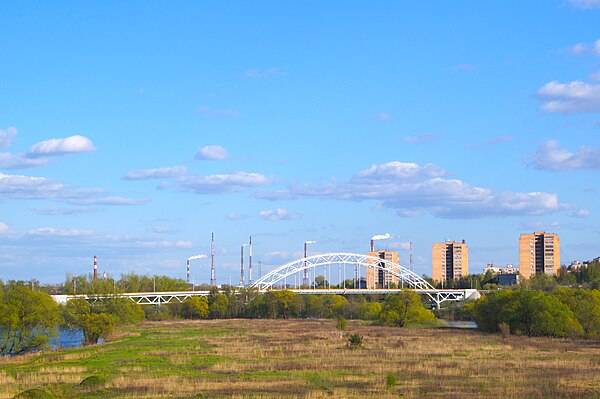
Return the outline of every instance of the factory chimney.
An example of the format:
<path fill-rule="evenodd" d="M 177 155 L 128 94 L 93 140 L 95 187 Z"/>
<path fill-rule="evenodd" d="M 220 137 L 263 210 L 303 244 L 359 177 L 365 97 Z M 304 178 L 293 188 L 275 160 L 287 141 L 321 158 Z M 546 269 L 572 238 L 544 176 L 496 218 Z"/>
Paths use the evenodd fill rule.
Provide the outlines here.
<path fill-rule="evenodd" d="M 93 271 L 93 280 L 97 280 L 98 276 L 98 269 L 97 258 L 98 257 L 94 256 Z"/>
<path fill-rule="evenodd" d="M 370 241 L 370 252 L 374 252 L 374 241 L 372 238 Z"/>
<path fill-rule="evenodd" d="M 186 270 L 187 274 L 187 278 L 186 281 L 189 286 L 190 278 L 190 261 L 191 260 L 187 259 Z"/>
<path fill-rule="evenodd" d="M 240 277 L 240 281 L 239 285 L 240 287 L 244 287 L 244 248 L 246 245 L 247 244 L 242 244 L 241 247 L 241 266 L 240 273 L 241 271 Z"/>
<path fill-rule="evenodd" d="M 215 285 L 215 274 L 214 255 L 214 233 L 212 233 L 211 242 L 211 286 L 214 287 Z"/>
<path fill-rule="evenodd" d="M 248 284 L 251 285 L 252 285 L 252 240 L 250 235 L 249 240 L 249 268 L 248 266 L 249 272 L 249 277 Z"/>

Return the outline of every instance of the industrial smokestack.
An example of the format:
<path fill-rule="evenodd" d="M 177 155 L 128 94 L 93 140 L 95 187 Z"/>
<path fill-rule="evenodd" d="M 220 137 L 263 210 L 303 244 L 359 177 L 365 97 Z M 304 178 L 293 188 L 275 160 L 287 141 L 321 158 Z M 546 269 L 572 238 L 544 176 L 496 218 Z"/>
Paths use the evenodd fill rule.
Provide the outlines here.
<path fill-rule="evenodd" d="M 306 267 L 307 262 L 305 260 L 304 264 L 305 268 L 304 266 L 303 285 L 308 287 L 309 283 L 309 272 L 307 268 Z M 304 242 L 304 258 L 307 258 L 307 245 L 316 243 L 318 241 L 310 240 Z"/>
<path fill-rule="evenodd" d="M 107 274 L 105 270 L 103 273 L 103 280 L 106 280 L 107 276 Z"/>
<path fill-rule="evenodd" d="M 248 244 L 242 244 L 241 247 L 241 257 L 240 282 L 239 286 L 242 287 L 244 286 L 244 247 Z"/>
<path fill-rule="evenodd" d="M 248 266 L 249 271 L 249 275 L 248 284 L 251 285 L 252 285 L 252 240 L 250 235 L 249 240 L 249 268 Z"/>
<path fill-rule="evenodd" d="M 190 278 L 190 261 L 188 258 L 186 267 L 187 275 L 186 282 L 187 282 L 189 286 Z"/>
<path fill-rule="evenodd" d="M 214 256 L 215 252 L 214 251 L 214 233 L 212 233 L 211 240 L 211 286 L 214 287 L 215 285 L 215 273 Z"/>
<path fill-rule="evenodd" d="M 188 285 L 190 281 L 190 261 L 192 260 L 203 259 L 208 257 L 204 254 L 201 254 L 199 255 L 192 256 L 187 259 L 187 281 Z"/>
<path fill-rule="evenodd" d="M 98 277 L 98 269 L 97 258 L 98 257 L 94 256 L 93 273 L 93 278 L 95 281 Z"/>
<path fill-rule="evenodd" d="M 384 234 L 374 235 L 371 239 L 371 252 L 374 252 L 374 241 L 382 240 L 386 240 L 392 238 L 392 235 L 388 233 L 386 233 Z"/>

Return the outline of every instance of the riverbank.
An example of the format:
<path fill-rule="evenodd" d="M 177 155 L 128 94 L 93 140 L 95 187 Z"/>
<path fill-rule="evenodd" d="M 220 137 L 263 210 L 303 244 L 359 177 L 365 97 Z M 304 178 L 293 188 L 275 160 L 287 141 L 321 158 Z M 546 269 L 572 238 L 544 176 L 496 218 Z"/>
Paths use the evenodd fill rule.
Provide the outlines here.
<path fill-rule="evenodd" d="M 600 390 L 600 340 L 554 339 L 491 335 L 472 330 L 447 328 L 429 329 L 381 327 L 350 321 L 342 340 L 333 320 L 240 320 L 149 322 L 101 345 L 0 360 L 0 398 L 10 398 L 24 389 L 41 388 L 60 398 L 125 398 L 254 397 L 269 398 L 304 397 L 347 397 L 414 398 L 421 397 L 458 398 L 550 398 L 598 398 Z M 363 347 L 351 351 L 346 344 L 349 333 L 363 335 Z M 103 382 L 96 385 L 80 386 L 80 382 L 91 375 L 101 376 Z"/>

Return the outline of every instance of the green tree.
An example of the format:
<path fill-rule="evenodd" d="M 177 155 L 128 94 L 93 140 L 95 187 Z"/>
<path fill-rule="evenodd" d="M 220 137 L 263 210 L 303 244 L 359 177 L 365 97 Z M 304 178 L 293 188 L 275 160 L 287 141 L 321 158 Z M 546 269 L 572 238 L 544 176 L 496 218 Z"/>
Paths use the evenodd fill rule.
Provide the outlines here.
<path fill-rule="evenodd" d="M 226 294 L 217 293 L 209 297 L 209 317 L 212 319 L 217 319 L 226 318 L 230 301 Z"/>
<path fill-rule="evenodd" d="M 379 321 L 384 325 L 402 327 L 406 325 L 432 323 L 435 319 L 435 315 L 429 310 L 424 307 L 421 302 L 420 296 L 414 292 L 407 291 L 396 294 L 389 295 L 386 299 L 383 305 L 382 310 L 379 316 Z"/>
<path fill-rule="evenodd" d="M 600 291 L 595 290 L 560 288 L 553 293 L 560 302 L 568 306 L 574 314 L 581 326 L 585 335 L 589 337 L 595 337 L 600 336 Z"/>
<path fill-rule="evenodd" d="M 94 312 L 93 306 L 83 299 L 75 299 L 69 301 L 63 309 L 63 315 L 66 325 L 72 328 L 81 328 L 84 335 L 84 344 L 96 344 L 100 338 L 105 339 L 113 330 L 116 324 L 116 317 L 107 313 L 103 313 L 98 311 Z"/>
<path fill-rule="evenodd" d="M 60 322 L 60 311 L 58 306 L 48 294 L 41 292 L 35 292 L 23 285 L 10 282 L 6 285 L 2 284 L 0 292 L 0 355 L 16 355 L 34 351 L 38 351 L 47 347 L 51 339 L 56 333 L 56 327 Z"/>
<path fill-rule="evenodd" d="M 187 318 L 194 319 L 206 319 L 209 314 L 209 310 L 208 299 L 205 297 L 200 297 L 196 296 L 187 299 L 184 304 L 183 316 Z"/>

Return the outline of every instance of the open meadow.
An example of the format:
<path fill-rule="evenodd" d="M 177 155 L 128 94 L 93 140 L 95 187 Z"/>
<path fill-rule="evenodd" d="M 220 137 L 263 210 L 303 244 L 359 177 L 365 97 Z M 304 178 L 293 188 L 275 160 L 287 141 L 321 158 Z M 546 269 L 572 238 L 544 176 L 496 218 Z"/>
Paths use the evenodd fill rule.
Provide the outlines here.
<path fill-rule="evenodd" d="M 275 398 L 365 397 L 394 398 L 600 398 L 600 340 L 537 338 L 491 335 L 471 330 L 379 327 L 350 321 L 342 339 L 334 320 L 235 320 L 146 322 L 101 345 L 0 359 L 0 398 L 10 398 L 27 389 L 40 388 L 57 398 L 208 398 L 231 397 Z M 365 337 L 361 348 L 350 350 L 347 335 L 356 333 Z"/>

